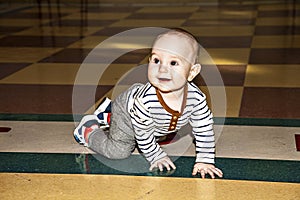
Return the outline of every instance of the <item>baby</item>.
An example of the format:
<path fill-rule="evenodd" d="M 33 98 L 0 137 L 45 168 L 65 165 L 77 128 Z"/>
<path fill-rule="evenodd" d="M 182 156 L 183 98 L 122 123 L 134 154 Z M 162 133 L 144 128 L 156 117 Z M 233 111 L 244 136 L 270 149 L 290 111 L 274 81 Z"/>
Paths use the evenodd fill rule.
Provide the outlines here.
<path fill-rule="evenodd" d="M 176 132 L 183 126 L 189 123 L 192 128 L 192 132 L 195 138 L 196 150 L 196 159 L 192 173 L 192 175 L 200 174 L 203 179 L 207 173 L 213 178 L 216 176 L 223 177 L 222 171 L 214 166 L 215 152 L 215 145 L 213 127 L 213 118 L 211 112 L 207 106 L 206 97 L 195 84 L 191 83 L 195 76 L 199 74 L 201 66 L 198 62 L 199 44 L 193 35 L 181 29 L 172 29 L 159 35 L 154 42 L 149 60 L 148 71 L 148 82 L 145 84 L 134 84 L 127 90 L 119 95 L 112 103 L 107 98 L 100 105 L 93 115 L 84 116 L 74 132 L 74 137 L 80 144 L 84 144 L 94 151 L 110 159 L 121 159 L 129 157 L 137 144 L 139 149 L 150 164 L 150 171 L 157 167 L 162 172 L 164 167 L 168 170 L 177 168 L 172 161 L 157 142 L 158 138 Z M 104 131 L 105 126 L 109 126 L 109 133 Z M 111 116 L 109 108 L 111 104 Z"/>

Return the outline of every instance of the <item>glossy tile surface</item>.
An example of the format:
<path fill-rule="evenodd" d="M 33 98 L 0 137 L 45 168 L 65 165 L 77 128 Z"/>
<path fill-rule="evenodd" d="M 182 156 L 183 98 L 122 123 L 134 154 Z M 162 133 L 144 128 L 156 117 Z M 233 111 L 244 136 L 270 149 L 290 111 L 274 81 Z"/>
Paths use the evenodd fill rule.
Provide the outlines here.
<path fill-rule="evenodd" d="M 78 68 L 99 44 L 114 35 L 130 29 L 149 26 L 164 27 L 182 27 L 192 32 L 218 69 L 227 92 L 228 112 L 221 117 L 248 117 L 281 118 L 287 116 L 295 118 L 296 114 L 280 115 L 275 112 L 260 110 L 261 115 L 255 115 L 248 112 L 247 106 L 244 102 L 252 101 L 249 92 L 264 87 L 278 87 L 277 91 L 287 93 L 299 87 L 298 77 L 300 73 L 298 69 L 299 59 L 299 25 L 298 4 L 280 3 L 267 4 L 254 2 L 245 5 L 232 3 L 215 5 L 209 5 L 201 1 L 198 5 L 181 4 L 169 6 L 162 5 L 124 4 L 118 6 L 94 4 L 73 5 L 57 4 L 43 5 L 40 10 L 34 5 L 2 13 L 0 47 L 1 76 L 0 84 L 24 87 L 28 84 L 35 84 L 48 85 L 43 88 L 47 88 L 51 85 L 73 85 Z M 109 47 L 112 51 L 106 50 L 92 58 L 97 63 L 115 59 L 114 63 L 125 68 L 109 66 L 107 72 L 99 83 L 105 85 L 115 85 L 123 75 L 132 77 L 132 81 L 140 81 L 139 77 L 145 77 L 141 74 L 125 74 L 133 67 L 147 60 L 148 52 L 143 50 L 132 52 L 114 59 L 113 48 L 129 48 L 126 37 L 122 42 Z M 196 84 L 209 87 L 220 86 L 220 82 L 214 80 L 214 74 L 206 64 L 212 64 L 203 62 L 202 72 L 195 80 Z M 283 101 L 290 102 L 292 111 L 297 108 L 298 102 L 291 102 L 296 100 L 287 96 Z M 263 102 L 269 104 L 273 109 L 278 104 L 266 98 Z M 44 93 L 40 92 L 37 96 L 48 101 Z M 11 97 L 16 94 L 5 90 L 6 95 Z M 63 107 L 68 107 L 69 101 L 62 101 Z M 210 76 L 209 80 L 203 80 L 202 76 Z M 25 109 L 17 112 L 27 113 L 29 109 Z M 11 113 L 15 111 L 6 109 L 4 113 Z M 35 113 L 44 113 L 44 111 L 36 109 Z M 85 84 L 94 82 L 85 80 Z M 23 96 L 24 100 L 32 98 Z M 146 38 L 135 38 L 142 41 Z M 220 112 L 215 114 L 220 117 Z M 80 12 L 83 8 L 86 12 Z"/>
<path fill-rule="evenodd" d="M 300 6 L 298 1 L 202 1 L 192 2 L 188 0 L 140 1 L 131 0 L 125 3 L 110 1 L 82 1 L 75 3 L 62 0 L 56 3 L 44 1 L 40 10 L 37 4 L 21 2 L 16 6 L 14 2 L 1 4 L 0 31 L 0 186 L 0 199 L 183 199 L 300 199 L 299 188 L 299 135 L 300 117 L 299 113 L 300 39 Z M 149 41 L 153 33 L 149 31 L 121 38 L 109 44 L 105 43 L 108 39 L 116 38 L 116 34 L 147 26 L 162 27 L 179 27 L 188 30 L 194 34 L 203 48 L 201 56 L 202 72 L 194 81 L 206 95 L 214 115 L 216 139 L 216 163 L 224 172 L 224 180 L 202 180 L 191 176 L 191 170 L 194 164 L 195 149 L 189 126 L 180 131 L 180 141 L 162 147 L 175 161 L 177 171 L 169 173 L 149 173 L 147 164 L 136 150 L 129 159 L 117 162 L 117 166 L 122 166 L 127 170 L 141 161 L 143 173 L 138 175 L 132 171 L 128 173 L 110 167 L 96 159 L 94 153 L 74 141 L 72 134 L 75 125 L 84 113 L 91 113 L 104 96 L 115 97 L 135 82 L 145 82 L 147 73 L 146 65 L 149 53 L 149 47 L 134 42 Z M 117 54 L 121 48 L 127 53 Z"/>

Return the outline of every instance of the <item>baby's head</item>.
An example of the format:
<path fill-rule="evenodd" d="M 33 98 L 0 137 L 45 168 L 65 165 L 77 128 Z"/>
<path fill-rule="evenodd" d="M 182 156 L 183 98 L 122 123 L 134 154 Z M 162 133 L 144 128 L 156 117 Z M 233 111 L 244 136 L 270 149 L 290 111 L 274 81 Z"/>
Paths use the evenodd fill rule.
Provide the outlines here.
<path fill-rule="evenodd" d="M 198 63 L 199 45 L 197 41 L 193 35 L 183 30 L 179 29 L 172 29 L 168 31 L 159 35 L 155 40 L 152 49 L 151 55 L 149 59 L 148 78 L 151 83 L 155 86 L 163 91 L 174 91 L 180 89 L 185 86 L 187 81 L 192 81 L 195 76 L 200 72 L 201 67 Z"/>
<path fill-rule="evenodd" d="M 199 47 L 197 40 L 192 34 L 187 31 L 178 28 L 174 28 L 167 31 L 159 35 L 158 35 L 153 44 L 153 48 L 158 48 L 163 49 L 166 51 L 170 51 L 170 53 L 176 54 L 186 59 L 189 63 L 193 65 L 198 63 Z"/>

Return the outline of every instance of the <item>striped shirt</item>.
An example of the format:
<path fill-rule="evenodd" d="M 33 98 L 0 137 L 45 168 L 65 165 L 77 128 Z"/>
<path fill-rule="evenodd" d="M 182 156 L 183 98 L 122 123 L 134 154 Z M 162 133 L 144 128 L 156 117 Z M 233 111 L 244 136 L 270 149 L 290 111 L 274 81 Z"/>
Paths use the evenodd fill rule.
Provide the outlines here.
<path fill-rule="evenodd" d="M 165 103 L 157 90 L 149 83 L 147 83 L 134 91 L 129 96 L 128 103 L 129 101 L 128 111 L 130 114 L 138 146 L 146 158 L 151 164 L 167 155 L 161 148 L 156 141 L 156 137 L 164 136 L 168 134 L 176 131 L 188 123 L 191 125 L 193 134 L 196 141 L 196 162 L 209 163 L 213 164 L 215 155 L 215 144 L 213 128 L 213 119 L 212 114 L 207 105 L 206 97 L 195 84 L 188 82 L 184 102 L 184 106 L 181 112 L 175 111 L 168 107 L 166 103 Z"/>

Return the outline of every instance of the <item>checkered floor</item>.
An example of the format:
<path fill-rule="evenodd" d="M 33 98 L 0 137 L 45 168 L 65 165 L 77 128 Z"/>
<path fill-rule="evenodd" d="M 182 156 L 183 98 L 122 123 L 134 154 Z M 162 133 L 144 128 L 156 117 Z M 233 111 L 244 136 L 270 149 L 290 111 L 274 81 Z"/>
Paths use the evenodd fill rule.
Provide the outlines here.
<path fill-rule="evenodd" d="M 0 4 L 0 158 L 0 176 L 1 180 L 0 199 L 132 199 L 230 199 L 299 199 L 299 186 L 300 110 L 300 4 L 298 0 L 291 1 L 277 0 L 273 1 L 209 0 L 186 1 L 182 0 L 153 0 L 149 3 L 145 0 L 130 0 L 123 4 L 108 0 L 91 0 L 73 1 L 60 0 L 56 1 L 41 1 L 40 6 L 32 1 L 16 4 L 12 1 Z M 194 34 L 202 47 L 202 73 L 193 80 L 206 94 L 216 120 L 216 165 L 224 171 L 224 180 L 203 180 L 191 177 L 195 151 L 191 138 L 184 137 L 175 144 L 167 145 L 172 151 L 169 155 L 177 157 L 175 174 L 157 174 L 148 172 L 142 176 L 122 176 L 106 163 L 95 160 L 91 151 L 75 142 L 72 135 L 74 128 L 73 118 L 92 111 L 104 96 L 114 97 L 133 83 L 146 81 L 146 65 L 149 49 L 148 43 L 156 29 L 181 27 Z M 178 150 L 183 147 L 187 148 L 184 153 Z M 137 154 L 129 158 L 140 158 Z M 98 175 L 85 174 L 91 172 Z"/>
<path fill-rule="evenodd" d="M 300 5 L 298 1 L 279 3 L 252 3 L 244 4 L 238 1 L 231 4 L 221 3 L 217 5 L 211 4 L 179 5 L 175 6 L 162 4 L 149 5 L 137 4 L 132 5 L 127 4 L 115 6 L 95 4 L 88 5 L 66 4 L 42 4 L 41 9 L 35 4 L 31 4 L 1 13 L 0 24 L 0 111 L 2 118 L 6 118 L 8 114 L 61 114 L 71 114 L 73 85 L 80 66 L 92 50 L 102 42 L 118 33 L 135 28 L 148 27 L 179 27 L 189 30 L 198 38 L 199 42 L 208 53 L 220 73 L 225 87 L 212 81 L 203 81 L 203 74 L 211 74 L 211 67 L 203 65 L 202 74 L 194 80 L 203 90 L 209 92 L 210 88 L 224 88 L 227 96 L 226 113 L 215 113 L 215 117 L 284 119 L 300 119 L 300 78 Z M 96 91 L 94 102 L 111 93 L 118 82 L 128 71 L 144 62 L 147 57 L 147 52 L 140 49 L 123 55 L 112 63 L 103 74 Z M 85 113 L 93 104 L 88 103 L 81 105 L 80 112 Z M 82 90 L 93 90 L 95 85 L 84 84 Z M 139 80 L 139 76 L 130 76 Z"/>

